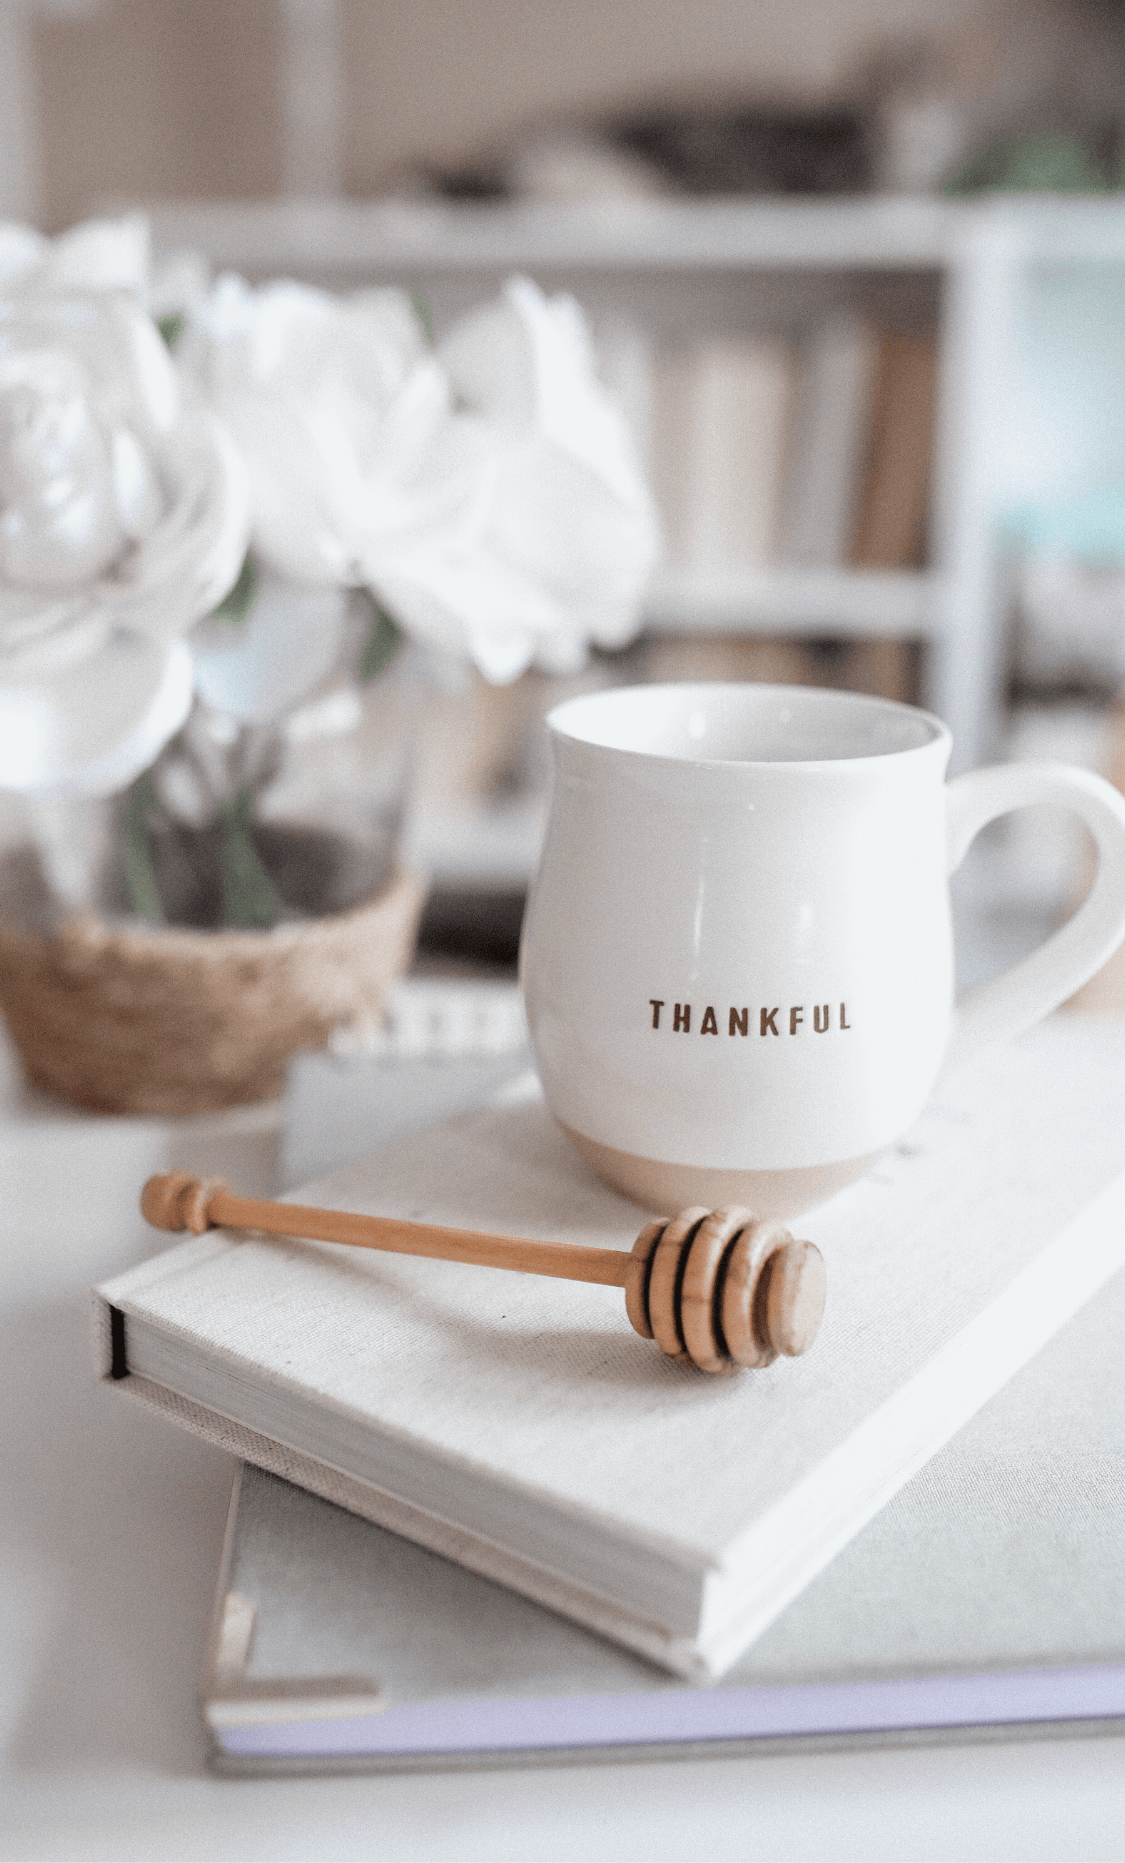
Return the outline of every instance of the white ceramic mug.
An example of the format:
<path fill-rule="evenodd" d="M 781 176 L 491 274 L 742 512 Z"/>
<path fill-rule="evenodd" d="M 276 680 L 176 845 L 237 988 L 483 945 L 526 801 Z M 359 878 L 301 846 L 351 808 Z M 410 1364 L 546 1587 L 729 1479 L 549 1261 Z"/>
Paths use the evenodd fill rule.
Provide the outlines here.
<path fill-rule="evenodd" d="M 567 702 L 548 716 L 555 764 L 552 810 L 524 925 L 520 968 L 531 1037 L 550 1109 L 601 1176 L 653 1210 L 745 1202 L 762 1214 L 796 1214 L 849 1181 L 915 1121 L 943 1065 L 1032 1025 L 1080 986 L 1125 938 L 1125 799 L 1099 777 L 1074 769 L 1015 765 L 979 770 L 944 784 L 951 735 L 936 717 L 895 702 L 809 688 L 722 684 L 622 688 Z M 984 823 L 1023 805 L 1047 802 L 1068 806 L 1090 827 L 1100 855 L 1096 883 L 1076 915 L 1032 954 L 955 1003 L 948 878 Z"/>

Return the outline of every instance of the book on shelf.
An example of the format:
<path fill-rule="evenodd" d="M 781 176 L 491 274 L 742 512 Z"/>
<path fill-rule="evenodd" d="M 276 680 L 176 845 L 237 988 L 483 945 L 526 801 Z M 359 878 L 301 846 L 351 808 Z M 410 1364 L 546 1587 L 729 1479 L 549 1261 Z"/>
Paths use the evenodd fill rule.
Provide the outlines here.
<path fill-rule="evenodd" d="M 597 352 L 601 377 L 623 417 L 639 460 L 651 471 L 653 452 L 653 407 L 655 364 L 655 347 L 652 335 L 634 320 L 614 318 L 600 323 L 597 338 Z"/>
<path fill-rule="evenodd" d="M 732 566 L 761 569 L 777 557 L 794 372 L 792 346 L 781 337 L 745 336 L 722 340 L 712 339 L 658 356 L 655 367 L 652 418 L 653 471 L 657 496 L 664 519 L 669 559 L 704 573 Z"/>
<path fill-rule="evenodd" d="M 1125 1385 L 1119 1375 L 1120 1341 L 1125 1334 L 1125 1273 L 1118 1273 L 819 1575 L 716 1686 L 686 1683 L 474 1573 L 248 1465 L 236 1479 L 200 1702 L 212 1765 L 238 1774 L 636 1753 L 705 1754 L 784 1743 L 1099 1728 L 1125 1726 L 1125 1625 L 1120 1548 L 1125 1445 Z"/>
<path fill-rule="evenodd" d="M 826 681 L 816 653 L 809 643 L 789 638 L 707 633 L 650 637 L 643 645 L 643 680 L 656 683 L 735 681 L 758 681 L 777 684 L 822 684 Z"/>
<path fill-rule="evenodd" d="M 871 429 L 879 338 L 869 321 L 845 312 L 822 319 L 809 330 L 801 346 L 790 465 L 787 477 L 783 547 L 784 559 L 795 567 L 810 569 L 842 568 L 849 563 L 860 513 L 860 502 L 871 443 Z"/>
<path fill-rule="evenodd" d="M 671 568 L 692 570 L 704 585 L 708 574 L 774 568 L 811 573 L 858 568 L 905 570 L 923 565 L 933 435 L 937 346 L 931 332 L 881 331 L 868 316 L 836 309 L 811 325 L 798 340 L 760 333 L 723 339 L 702 337 L 694 344 L 655 352 L 644 408 L 654 486 L 664 519 Z"/>
<path fill-rule="evenodd" d="M 912 1136 L 868 1176 L 799 1223 L 826 1256 L 830 1299 L 819 1341 L 806 1358 L 726 1379 L 709 1379 L 670 1361 L 632 1333 L 617 1291 L 489 1269 L 215 1231 L 173 1247 L 100 1288 L 96 1301 L 99 1373 L 126 1395 L 248 1460 L 405 1535 L 688 1677 L 720 1675 L 910 1477 L 1125 1261 L 1125 1083 L 1120 1026 L 1070 1020 L 1046 1026 L 945 1084 Z M 628 1250 L 647 1216 L 595 1181 L 551 1121 L 532 1083 L 522 1095 L 398 1143 L 303 1190 L 296 1201 L 464 1227 Z"/>
<path fill-rule="evenodd" d="M 881 339 L 875 382 L 870 456 L 853 554 L 854 564 L 863 567 L 901 569 L 920 565 L 924 555 L 927 496 L 930 475 L 936 367 L 936 348 L 931 336 L 888 332 Z"/>

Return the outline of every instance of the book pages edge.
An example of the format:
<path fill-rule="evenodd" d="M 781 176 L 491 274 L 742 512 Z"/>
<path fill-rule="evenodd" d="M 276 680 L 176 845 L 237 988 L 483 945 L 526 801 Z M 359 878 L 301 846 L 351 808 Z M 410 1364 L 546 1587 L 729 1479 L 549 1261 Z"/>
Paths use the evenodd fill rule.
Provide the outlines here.
<path fill-rule="evenodd" d="M 673 1636 L 657 1624 L 612 1605 L 538 1565 L 514 1555 L 376 1487 L 244 1427 L 192 1399 L 184 1398 L 138 1373 L 132 1373 L 115 1387 L 146 1409 L 174 1421 L 203 1440 L 408 1539 L 613 1641 L 689 1681 L 707 1681 L 711 1676 L 694 1639 Z"/>

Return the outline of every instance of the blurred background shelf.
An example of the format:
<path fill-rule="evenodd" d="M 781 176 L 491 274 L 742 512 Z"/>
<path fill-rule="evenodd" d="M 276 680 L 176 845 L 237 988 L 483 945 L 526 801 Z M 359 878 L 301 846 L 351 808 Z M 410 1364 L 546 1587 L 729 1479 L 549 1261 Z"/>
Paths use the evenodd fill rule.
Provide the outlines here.
<path fill-rule="evenodd" d="M 954 770 L 1002 756 L 1097 754 L 1099 710 L 1112 690 L 1090 692 L 1066 669 L 1049 689 L 1024 691 L 1020 671 L 1020 546 L 1006 526 L 1011 509 L 1125 475 L 1125 199 L 998 196 L 977 201 L 879 195 L 814 199 L 650 199 L 485 204 L 421 198 L 157 204 L 151 213 L 162 251 L 188 247 L 259 280 L 288 274 L 338 288 L 399 284 L 422 293 L 437 333 L 514 271 L 575 294 L 588 312 L 606 376 L 629 417 L 664 510 L 672 553 L 647 592 L 641 646 L 593 668 L 594 679 L 795 677 L 917 700 L 944 717 L 954 733 Z M 823 564 L 787 560 L 789 516 L 811 462 L 797 458 L 803 379 L 821 332 L 866 330 L 879 358 L 888 342 L 932 357 L 922 457 L 911 465 L 921 509 L 913 544 L 907 526 L 875 562 L 843 558 Z M 462 791 L 422 797 L 410 830 L 411 855 L 433 878 L 429 931 L 439 948 L 472 953 L 491 912 L 498 953 L 514 956 L 519 899 L 534 869 L 543 819 L 542 711 L 571 688 L 547 681 L 509 704 L 539 748 L 487 756 Z M 1038 925 L 1073 899 L 1084 856 L 1073 830 L 1033 822 L 995 833 L 960 889 L 976 914 L 1027 912 Z M 724 538 L 700 534 L 700 513 L 740 472 L 751 487 L 780 478 L 773 541 L 749 540 L 746 560 L 723 560 Z M 692 446 L 711 462 L 687 519 L 671 509 L 684 492 L 668 475 Z M 462 734 L 488 742 L 497 734 L 498 703 L 466 695 Z M 774 423 L 772 462 L 740 457 L 730 402 L 739 401 L 750 440 Z M 861 527 L 871 486 L 856 488 L 848 524 Z M 692 368 L 711 379 L 682 385 Z"/>
<path fill-rule="evenodd" d="M 407 860 L 429 876 L 437 895 L 462 891 L 499 894 L 524 892 L 537 863 L 547 813 L 541 796 L 515 801 L 471 804 L 415 811 L 408 824 L 404 851 Z"/>
<path fill-rule="evenodd" d="M 410 275 L 502 275 L 514 269 L 621 275 L 643 270 L 662 274 L 739 273 L 750 267 L 776 271 L 937 270 L 961 261 L 973 230 L 984 219 L 1017 229 L 1026 260 L 1061 263 L 1125 261 L 1125 224 L 1117 201 L 1043 196 L 974 203 L 915 196 L 893 195 L 834 199 L 714 199 L 482 204 L 392 198 L 373 201 L 287 198 L 260 201 L 146 203 L 158 244 L 166 249 L 193 247 L 253 279 L 285 275 L 330 281 L 340 288 Z"/>
<path fill-rule="evenodd" d="M 548 289 L 571 289 L 589 311 L 608 377 L 631 416 L 642 449 L 657 451 L 651 386 L 662 356 L 696 346 L 803 341 L 828 319 L 853 316 L 878 329 L 934 342 L 935 359 L 921 566 L 808 570 L 787 565 L 671 562 L 654 582 L 644 616 L 653 632 L 899 639 L 922 643 L 916 697 L 947 719 L 955 738 L 955 767 L 969 767 L 997 753 L 1005 734 L 1008 604 L 1000 523 L 1015 473 L 1010 436 L 1036 392 L 1021 364 L 1023 328 L 1035 297 L 1085 267 L 1105 276 L 1125 267 L 1125 201 L 1002 196 L 978 202 L 877 196 L 833 199 L 713 199 L 487 204 L 396 198 L 367 203 L 339 200 L 156 204 L 150 209 L 159 249 L 196 248 L 216 268 L 231 266 L 257 279 L 290 274 L 335 287 L 397 283 L 423 292 L 437 331 L 512 271 L 529 273 Z M 1051 455 L 1050 408 L 1040 410 L 1039 453 Z M 659 487 L 661 459 L 650 460 Z"/>
<path fill-rule="evenodd" d="M 152 203 L 156 241 L 166 248 L 194 247 L 206 251 L 215 263 L 261 278 L 282 274 L 333 281 L 339 287 L 384 279 L 396 282 L 406 273 L 436 277 L 503 275 L 514 269 L 617 276 L 642 271 L 676 274 L 741 272 L 748 266 L 784 270 L 935 268 L 948 262 L 964 213 L 958 203 L 893 197 L 832 200 L 605 200 L 596 202 L 475 204 L 393 198 L 375 201 L 278 199 L 266 202 Z"/>
<path fill-rule="evenodd" d="M 655 634 L 721 633 L 866 638 L 929 639 L 936 634 L 942 610 L 942 591 L 938 577 L 927 571 L 804 570 L 785 566 L 757 570 L 738 567 L 701 571 L 690 566 L 668 566 L 658 572 L 645 602 L 645 626 Z"/>
<path fill-rule="evenodd" d="M 966 0 L 935 10 L 901 0 L 746 9 L 712 0 L 516 8 L 500 0 L 420 0 L 407 14 L 356 0 L 39 0 L 0 0 L 0 197 L 7 212 L 57 228 L 112 203 L 148 211 L 160 253 L 195 248 L 213 269 L 353 289 L 392 284 L 420 294 L 438 336 L 514 272 L 576 295 L 589 313 L 600 360 L 648 464 L 673 547 L 645 600 L 641 640 L 620 656 L 594 655 L 585 684 L 664 678 L 796 678 L 918 700 L 949 720 L 958 769 L 996 757 L 1067 756 L 1106 764 L 1103 724 L 1125 679 L 1125 497 L 1084 557 L 1073 541 L 1084 498 L 1110 502 L 1125 485 L 1125 21 L 1101 0 Z M 424 770 L 409 842 L 442 899 L 522 888 L 534 864 L 545 789 L 542 713 L 576 686 L 530 674 L 503 695 L 471 688 L 435 699 L 422 739 Z M 837 502 L 832 537 L 817 537 L 806 422 L 808 381 L 853 339 L 868 346 L 868 413 L 903 403 L 903 378 L 883 364 L 914 357 L 920 402 L 908 525 L 872 521 L 872 437 L 853 450 L 854 497 Z M 1083 850 L 1044 823 L 999 832 L 980 869 L 980 897 L 1061 905 L 1072 897 Z M 732 476 L 773 504 L 768 525 L 731 537 Z"/>

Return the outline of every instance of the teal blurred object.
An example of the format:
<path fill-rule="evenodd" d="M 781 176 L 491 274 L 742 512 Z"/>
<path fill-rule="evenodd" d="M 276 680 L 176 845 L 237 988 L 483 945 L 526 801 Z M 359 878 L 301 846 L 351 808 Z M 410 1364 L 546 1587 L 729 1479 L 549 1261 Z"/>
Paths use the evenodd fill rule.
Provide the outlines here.
<path fill-rule="evenodd" d="M 1035 262 L 1025 269 L 1014 303 L 1011 371 L 1002 428 L 997 488 L 1002 537 L 1010 547 L 1029 557 L 1066 558 L 1081 566 L 1100 567 L 1125 563 L 1125 267 L 1115 255 L 1078 264 Z"/>
<path fill-rule="evenodd" d="M 1112 410 L 1125 408 L 1125 349 L 1120 341 L 1121 277 L 1098 268 L 1060 272 L 1045 268 L 1025 280 L 1015 403 L 1009 428 L 1012 499 L 1000 523 L 1005 540 L 1028 556 L 1064 558 L 1085 566 L 1125 562 L 1125 478 L 1105 478 L 1125 437 L 1125 417 L 1114 420 Z M 1109 162 L 1102 162 L 1077 136 L 1061 133 L 1046 133 L 1003 141 L 973 158 L 943 189 L 948 196 L 965 199 L 991 192 L 1106 196 L 1120 189 L 1125 179 L 1123 149 Z"/>
<path fill-rule="evenodd" d="M 1013 507 L 1006 515 L 1003 528 L 1008 541 L 1028 554 L 1063 556 L 1086 565 L 1125 563 L 1125 481 L 1094 488 L 1054 503 L 1046 502 Z"/>
<path fill-rule="evenodd" d="M 1038 192 L 1103 195 L 1120 189 L 1125 182 L 1122 153 L 1118 151 L 1111 163 L 1102 162 L 1080 138 L 1068 133 L 1046 132 L 1003 141 L 976 155 L 946 183 L 943 192 L 951 198 L 967 199 L 989 192 Z"/>

